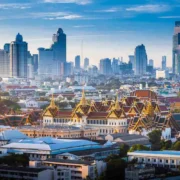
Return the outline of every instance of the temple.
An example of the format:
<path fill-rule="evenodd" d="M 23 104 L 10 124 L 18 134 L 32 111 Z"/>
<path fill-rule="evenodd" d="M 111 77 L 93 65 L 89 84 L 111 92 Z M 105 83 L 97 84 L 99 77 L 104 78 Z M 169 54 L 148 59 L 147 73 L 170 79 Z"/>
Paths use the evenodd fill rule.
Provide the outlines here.
<path fill-rule="evenodd" d="M 61 125 L 66 124 L 71 125 L 84 126 L 92 128 L 97 128 L 99 131 L 99 135 L 104 135 L 114 133 L 122 133 L 139 134 L 146 135 L 154 129 L 158 129 L 162 130 L 162 136 L 166 139 L 170 138 L 176 134 L 180 130 L 179 126 L 173 118 L 173 117 L 165 105 L 157 101 L 157 94 L 150 90 L 133 91 L 130 95 L 119 100 L 117 94 L 116 101 L 103 100 L 105 101 L 97 102 L 93 101 L 89 102 L 86 99 L 84 91 L 82 93 L 82 97 L 80 101 L 72 111 L 61 111 L 55 104 L 53 96 L 50 104 L 43 113 L 43 125 Z"/>

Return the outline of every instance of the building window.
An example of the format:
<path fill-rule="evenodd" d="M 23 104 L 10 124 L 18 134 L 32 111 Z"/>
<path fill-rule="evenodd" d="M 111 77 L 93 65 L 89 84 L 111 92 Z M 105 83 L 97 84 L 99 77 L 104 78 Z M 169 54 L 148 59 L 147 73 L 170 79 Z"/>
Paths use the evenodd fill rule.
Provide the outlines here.
<path fill-rule="evenodd" d="M 174 160 L 170 161 L 173 163 L 174 163 Z"/>
<path fill-rule="evenodd" d="M 160 159 L 160 162 L 162 162 L 162 159 Z"/>
<path fill-rule="evenodd" d="M 154 159 L 154 162 L 156 162 L 156 159 Z"/>
<path fill-rule="evenodd" d="M 166 160 L 166 163 L 168 163 L 168 160 Z"/>

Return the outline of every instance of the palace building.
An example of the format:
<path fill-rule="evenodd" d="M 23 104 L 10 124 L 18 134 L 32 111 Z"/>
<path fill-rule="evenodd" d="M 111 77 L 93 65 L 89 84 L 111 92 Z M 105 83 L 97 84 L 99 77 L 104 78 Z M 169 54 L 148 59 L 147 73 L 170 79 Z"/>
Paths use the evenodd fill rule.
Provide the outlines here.
<path fill-rule="evenodd" d="M 91 103 L 88 102 L 85 96 L 85 91 L 82 92 L 82 97 L 80 101 L 72 111 L 61 111 L 55 104 L 53 96 L 50 104 L 43 113 L 43 126 L 52 125 L 64 125 L 62 124 L 95 128 L 99 130 L 98 135 L 103 135 L 115 133 L 121 133 L 140 134 L 145 135 L 154 129 L 158 129 L 162 130 L 162 134 L 163 138 L 168 139 L 177 134 L 180 129 L 178 125 L 173 118 L 166 106 L 158 102 L 156 93 L 155 93 L 150 90 L 140 90 L 140 91 L 131 92 L 131 96 L 124 97 L 119 101 L 117 96 L 115 101 L 111 101 L 107 100 L 101 102 L 97 102 L 91 101 Z"/>

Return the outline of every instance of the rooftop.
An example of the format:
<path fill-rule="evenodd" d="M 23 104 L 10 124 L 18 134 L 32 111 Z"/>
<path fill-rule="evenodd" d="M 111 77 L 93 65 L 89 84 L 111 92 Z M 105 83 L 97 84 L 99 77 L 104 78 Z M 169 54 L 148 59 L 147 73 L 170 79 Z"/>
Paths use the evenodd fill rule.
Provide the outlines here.
<path fill-rule="evenodd" d="M 71 164 L 75 164 L 88 165 L 92 165 L 93 162 L 89 161 L 74 160 L 67 160 L 51 158 L 52 159 L 48 159 L 42 162 L 47 163 L 54 163 L 52 162 L 56 163 Z"/>

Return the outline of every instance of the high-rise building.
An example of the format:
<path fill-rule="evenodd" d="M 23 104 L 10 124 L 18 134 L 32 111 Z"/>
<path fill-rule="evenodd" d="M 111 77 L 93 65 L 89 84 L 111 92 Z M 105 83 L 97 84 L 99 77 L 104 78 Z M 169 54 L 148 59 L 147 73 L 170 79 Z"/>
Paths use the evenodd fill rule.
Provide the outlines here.
<path fill-rule="evenodd" d="M 60 64 L 66 62 L 66 35 L 60 27 L 57 32 L 57 34 L 54 34 L 52 39 L 53 43 L 50 49 L 41 48 L 37 49 L 39 50 L 38 70 L 38 74 L 40 75 L 49 76 L 59 76 L 60 72 Z"/>
<path fill-rule="evenodd" d="M 119 59 L 117 59 L 113 58 L 112 63 L 112 71 L 114 74 L 118 74 L 119 72 Z"/>
<path fill-rule="evenodd" d="M 5 44 L 4 45 L 4 50 L 9 53 L 10 51 L 10 45 L 11 44 L 7 43 Z"/>
<path fill-rule="evenodd" d="M 38 54 L 33 54 L 33 58 L 32 56 L 33 59 L 34 71 L 36 74 L 38 71 Z"/>
<path fill-rule="evenodd" d="M 129 62 L 131 62 L 132 66 L 133 71 L 134 69 L 135 58 L 134 55 L 129 55 Z"/>
<path fill-rule="evenodd" d="M 89 65 L 89 60 L 90 59 L 86 58 L 84 60 L 84 68 L 86 71 Z"/>
<path fill-rule="evenodd" d="M 9 54 L 8 52 L 4 50 L 0 50 L 0 77 L 9 77 L 10 73 L 9 72 L 10 67 Z"/>
<path fill-rule="evenodd" d="M 162 56 L 162 70 L 166 70 L 166 56 Z"/>
<path fill-rule="evenodd" d="M 147 56 L 145 47 L 143 44 L 138 46 L 135 48 L 135 75 L 142 75 L 146 73 L 147 63 Z"/>
<path fill-rule="evenodd" d="M 176 21 L 175 24 L 175 26 L 173 38 L 173 73 L 179 75 L 180 75 L 180 21 Z"/>
<path fill-rule="evenodd" d="M 155 67 L 154 66 L 154 60 L 150 59 L 149 62 L 149 66 Z"/>
<path fill-rule="evenodd" d="M 28 45 L 27 43 L 23 41 L 23 36 L 18 33 L 15 41 L 11 42 L 10 47 L 10 75 L 11 77 L 15 77 L 26 78 L 27 76 L 27 61 Z"/>
<path fill-rule="evenodd" d="M 53 50 L 51 49 L 40 48 L 38 49 L 39 53 L 39 64 L 38 73 L 39 75 L 50 76 L 54 75 L 54 71 L 53 68 L 54 70 L 53 55 Z"/>
<path fill-rule="evenodd" d="M 75 69 L 78 70 L 80 69 L 80 56 L 78 54 L 75 58 Z"/>
<path fill-rule="evenodd" d="M 100 62 L 100 69 L 99 67 L 100 71 L 100 74 L 107 75 L 111 75 L 112 71 L 111 64 L 111 60 L 108 58 L 104 58 L 106 59 L 101 59 Z"/>
<path fill-rule="evenodd" d="M 66 35 L 60 27 L 57 32 L 57 34 L 54 34 L 52 39 L 53 41 L 53 45 L 52 43 L 51 49 L 53 49 L 53 60 L 61 62 L 66 62 Z"/>

